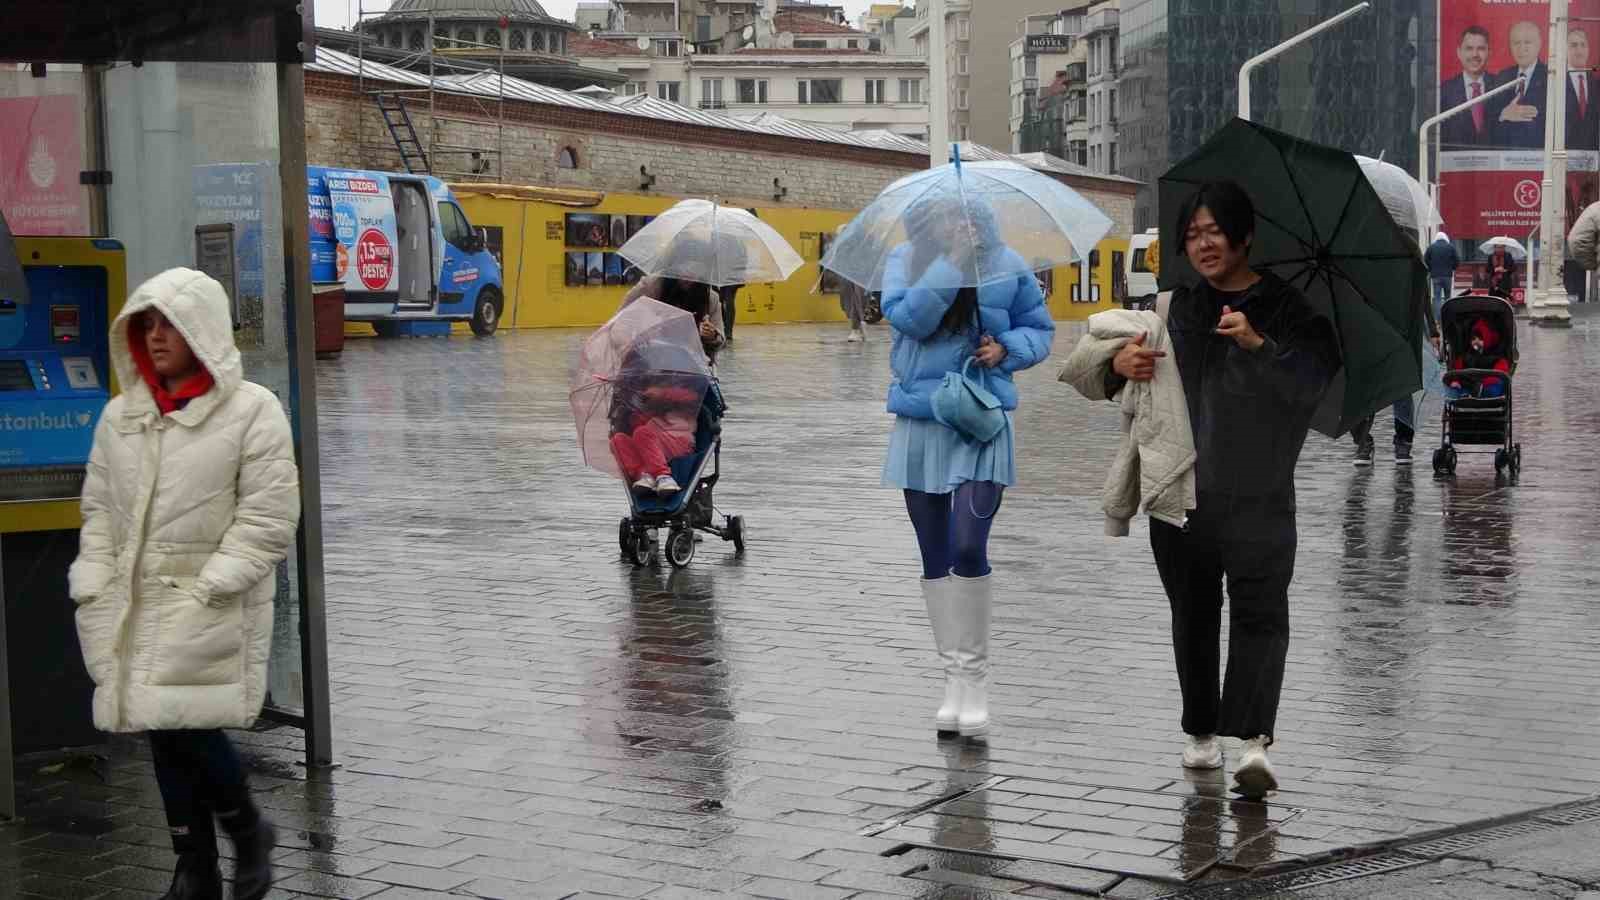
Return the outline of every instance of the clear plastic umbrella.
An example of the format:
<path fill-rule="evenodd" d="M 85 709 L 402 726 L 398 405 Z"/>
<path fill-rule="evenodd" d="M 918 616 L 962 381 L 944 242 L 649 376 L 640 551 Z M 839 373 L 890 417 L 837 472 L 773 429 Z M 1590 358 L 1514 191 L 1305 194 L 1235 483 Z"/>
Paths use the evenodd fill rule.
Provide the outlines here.
<path fill-rule="evenodd" d="M 711 201 L 696 199 L 682 201 L 662 213 L 619 248 L 618 252 L 647 275 L 670 277 L 719 287 L 724 286 L 784 281 L 803 265 L 803 259 L 775 229 L 744 209 L 721 206 Z"/>
<path fill-rule="evenodd" d="M 1431 229 L 1443 224 L 1442 217 L 1423 185 L 1402 168 L 1378 159 L 1355 154 L 1357 163 L 1396 223 L 1411 232 L 1416 232 L 1425 227 Z"/>
<path fill-rule="evenodd" d="M 1504 236 L 1496 236 L 1482 243 L 1479 247 L 1480 252 L 1486 255 L 1492 255 L 1496 247 L 1504 247 L 1509 255 L 1515 260 L 1520 261 L 1526 258 L 1527 252 L 1525 247 L 1519 242 L 1512 238 Z"/>
<path fill-rule="evenodd" d="M 955 162 L 904 177 L 884 189 L 845 229 L 822 262 L 822 266 L 871 291 L 881 290 L 890 255 L 902 245 L 928 242 L 960 271 L 962 286 L 978 286 L 1016 275 L 1016 260 L 1001 251 L 1010 248 L 1033 270 L 1047 269 L 1084 258 L 1112 227 L 1112 221 L 1088 200 L 1051 177 L 1010 161 Z"/>
<path fill-rule="evenodd" d="M 691 432 L 712 375 L 702 350 L 698 328 L 692 314 L 646 297 L 627 305 L 585 341 L 571 385 L 570 402 L 585 464 L 602 472 L 620 477 L 622 473 L 611 450 L 613 433 L 629 433 L 646 421 L 666 433 Z"/>

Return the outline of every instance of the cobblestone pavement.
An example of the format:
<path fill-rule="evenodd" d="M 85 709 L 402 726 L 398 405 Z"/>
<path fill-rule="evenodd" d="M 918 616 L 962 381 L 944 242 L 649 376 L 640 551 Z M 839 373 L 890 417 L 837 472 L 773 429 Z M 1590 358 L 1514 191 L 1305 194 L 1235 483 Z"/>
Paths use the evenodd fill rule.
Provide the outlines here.
<path fill-rule="evenodd" d="M 1348 445 L 1313 436 L 1301 461 L 1300 557 L 1292 597 L 1295 634 L 1274 757 L 1286 789 L 1265 804 L 1227 800 L 1221 779 L 1184 775 L 1166 613 L 1142 523 L 1124 540 L 1103 537 L 1097 496 L 1116 434 L 1115 410 L 1079 400 L 1044 366 L 1022 377 L 1020 485 L 1008 494 L 991 545 L 1000 588 L 994 627 L 994 730 L 986 744 L 937 742 L 929 724 L 940 680 L 920 599 L 913 537 L 897 495 L 876 486 L 889 420 L 882 411 L 888 342 L 848 345 L 836 326 L 742 328 L 721 369 L 730 404 L 719 506 L 751 524 L 746 556 L 709 537 L 688 570 L 640 569 L 617 559 L 621 488 L 580 466 L 565 394 L 577 331 L 350 343 L 340 359 L 319 364 L 336 770 L 305 777 L 292 729 L 245 734 L 262 800 L 283 827 L 280 896 L 553 898 L 570 896 L 814 898 L 1060 896 L 1073 890 L 1142 898 L 1260 867 L 1600 794 L 1600 627 L 1596 434 L 1600 434 L 1600 318 L 1582 318 L 1570 332 L 1526 330 L 1516 402 L 1526 468 L 1518 484 L 1497 483 L 1489 457 L 1463 457 L 1458 478 L 1436 482 L 1425 465 L 1353 470 Z M 143 749 L 124 742 L 106 765 L 25 774 L 30 825 L 0 831 L 0 895 L 147 896 L 164 888 L 170 863 L 157 794 Z M 1437 440 L 1437 405 L 1421 440 Z M 1058 353 L 1082 330 L 1063 326 Z"/>

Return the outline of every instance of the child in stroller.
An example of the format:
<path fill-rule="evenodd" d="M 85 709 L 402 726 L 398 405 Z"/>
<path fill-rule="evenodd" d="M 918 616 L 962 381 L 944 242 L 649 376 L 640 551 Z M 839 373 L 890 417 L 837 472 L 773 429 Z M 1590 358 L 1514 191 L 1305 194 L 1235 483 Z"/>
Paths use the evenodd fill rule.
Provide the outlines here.
<path fill-rule="evenodd" d="M 1492 376 L 1483 376 L 1474 384 L 1460 374 L 1461 370 L 1489 370 L 1511 374 L 1510 360 L 1500 349 L 1503 337 L 1487 316 L 1474 319 L 1467 330 L 1467 345 L 1453 355 L 1450 362 L 1450 371 L 1443 378 L 1453 398 L 1472 396 L 1483 398 L 1503 397 L 1506 391 L 1505 379 Z"/>
<path fill-rule="evenodd" d="M 697 412 L 702 395 L 691 386 L 673 383 L 668 379 L 662 383 L 634 385 L 618 395 L 619 402 L 613 403 L 611 447 L 619 467 L 636 495 L 646 496 L 652 494 L 668 497 L 682 489 L 671 473 L 670 461 L 694 452 Z"/>

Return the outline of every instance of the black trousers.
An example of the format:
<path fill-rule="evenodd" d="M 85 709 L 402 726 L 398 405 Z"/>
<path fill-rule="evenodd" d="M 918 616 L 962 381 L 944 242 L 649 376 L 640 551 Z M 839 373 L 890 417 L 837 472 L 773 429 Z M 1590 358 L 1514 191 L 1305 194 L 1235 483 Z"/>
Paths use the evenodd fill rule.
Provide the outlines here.
<path fill-rule="evenodd" d="M 1273 735 L 1289 642 L 1288 588 L 1293 574 L 1297 538 L 1293 513 L 1235 501 L 1202 501 L 1186 530 L 1151 519 L 1151 541 L 1159 573 L 1170 602 L 1175 659 L 1183 701 L 1182 728 L 1192 735 L 1217 734 L 1245 739 Z M 1226 675 L 1219 694 L 1220 635 L 1224 582 L 1229 600 L 1230 634 Z"/>
<path fill-rule="evenodd" d="M 736 300 L 740 285 L 729 285 L 717 289 L 722 308 L 722 312 L 725 338 L 732 339 L 736 315 Z"/>
<path fill-rule="evenodd" d="M 249 831 L 256 826 L 259 815 L 250 799 L 245 772 L 232 743 L 220 729 L 153 731 L 148 734 L 157 779 L 162 796 L 174 848 L 177 853 L 196 852 L 212 856 L 217 854 L 215 818 L 220 818 L 230 836 Z"/>

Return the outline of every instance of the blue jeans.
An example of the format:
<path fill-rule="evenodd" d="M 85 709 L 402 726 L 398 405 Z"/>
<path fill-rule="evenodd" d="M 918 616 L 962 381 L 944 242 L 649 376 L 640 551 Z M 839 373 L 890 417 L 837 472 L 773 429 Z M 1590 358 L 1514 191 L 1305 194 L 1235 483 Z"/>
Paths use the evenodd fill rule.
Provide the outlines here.
<path fill-rule="evenodd" d="M 1433 309 L 1436 321 L 1438 320 L 1443 302 L 1450 297 L 1453 286 L 1453 277 L 1433 277 L 1432 282 L 1433 290 L 1432 295 Z"/>

